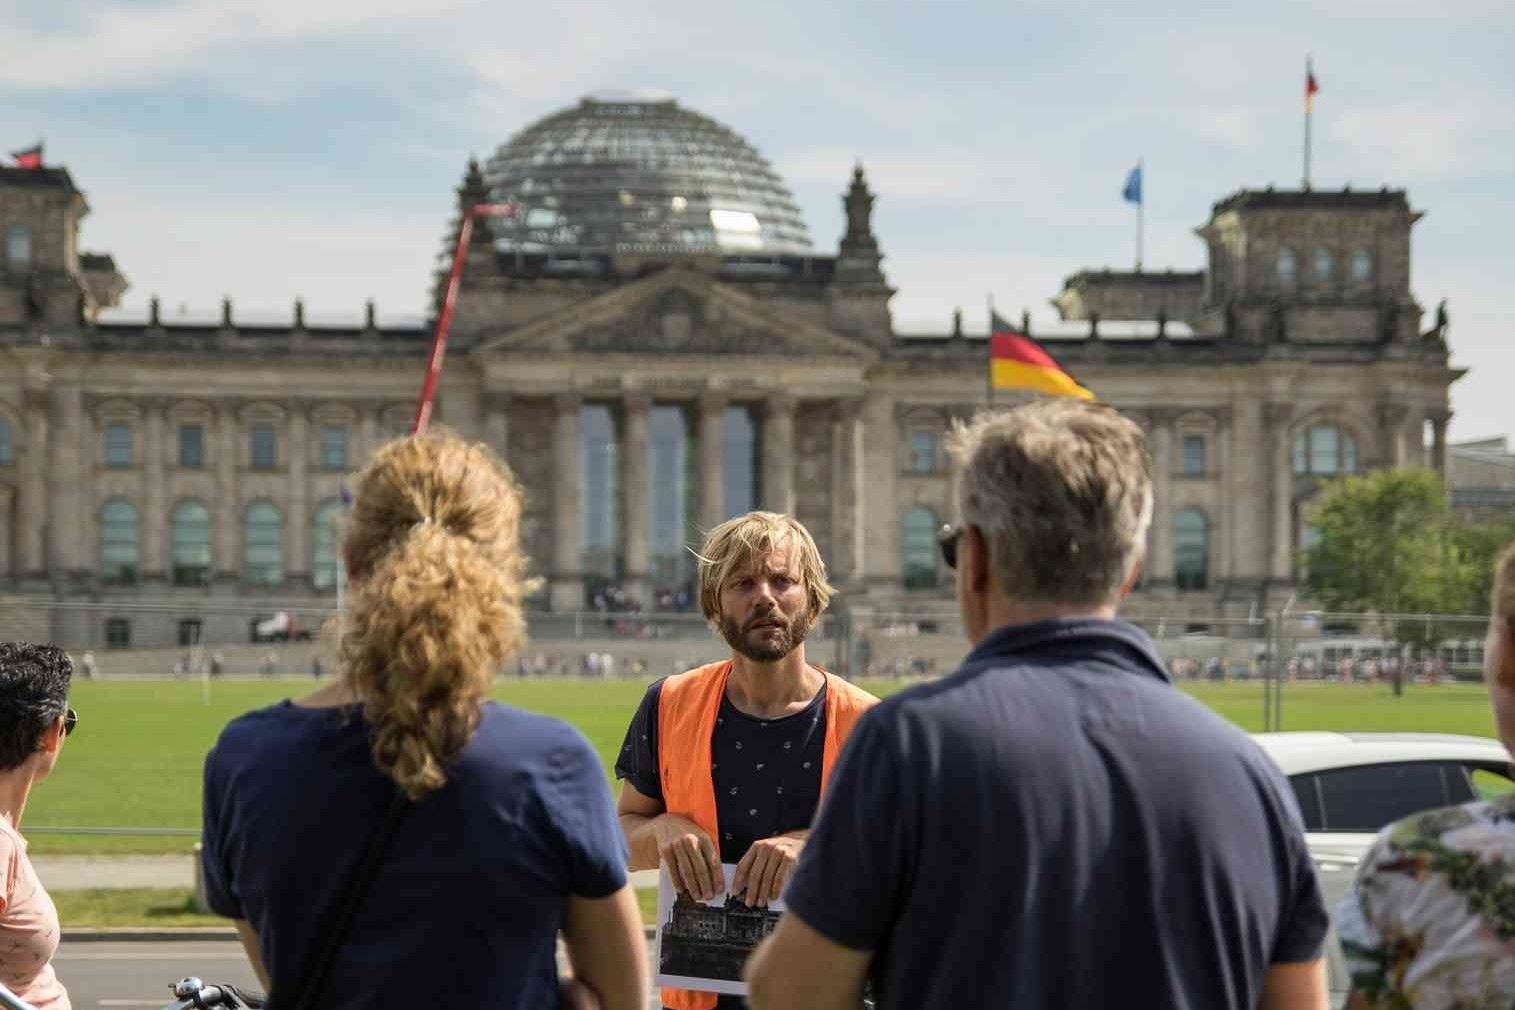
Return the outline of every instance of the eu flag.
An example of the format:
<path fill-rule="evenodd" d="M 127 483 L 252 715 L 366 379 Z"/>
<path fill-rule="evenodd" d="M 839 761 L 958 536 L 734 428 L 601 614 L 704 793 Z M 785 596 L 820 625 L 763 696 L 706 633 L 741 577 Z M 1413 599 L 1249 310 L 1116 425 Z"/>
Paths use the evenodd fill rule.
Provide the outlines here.
<path fill-rule="evenodd" d="M 1122 195 L 1125 201 L 1139 205 L 1143 203 L 1142 187 L 1143 183 L 1142 176 L 1142 166 L 1139 164 L 1130 171 L 1125 182 Z"/>

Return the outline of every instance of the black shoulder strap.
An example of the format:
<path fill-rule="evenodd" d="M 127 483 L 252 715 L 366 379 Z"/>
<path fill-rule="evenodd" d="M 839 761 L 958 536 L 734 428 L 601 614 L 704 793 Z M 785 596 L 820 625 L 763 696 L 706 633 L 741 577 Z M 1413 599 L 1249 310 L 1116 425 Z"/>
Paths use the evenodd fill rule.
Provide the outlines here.
<path fill-rule="evenodd" d="M 286 1010 L 313 1010 L 322 995 L 332 963 L 350 928 L 358 906 L 377 872 L 388 843 L 405 811 L 410 804 L 403 792 L 396 785 L 380 825 L 371 837 L 362 858 L 340 893 L 337 902 L 315 936 L 321 945 L 310 959 L 302 976 L 297 976 L 299 984 L 287 990 L 295 995 Z M 273 1005 L 282 1007 L 284 1001 L 280 1000 Z"/>

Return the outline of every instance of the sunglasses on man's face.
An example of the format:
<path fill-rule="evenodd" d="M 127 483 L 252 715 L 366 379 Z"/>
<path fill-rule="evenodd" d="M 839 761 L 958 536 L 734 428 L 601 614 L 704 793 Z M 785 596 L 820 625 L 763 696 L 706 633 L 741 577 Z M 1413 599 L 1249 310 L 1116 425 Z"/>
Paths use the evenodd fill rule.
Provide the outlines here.
<path fill-rule="evenodd" d="M 937 534 L 937 541 L 943 562 L 950 569 L 955 570 L 957 565 L 957 558 L 958 544 L 964 532 L 963 527 L 945 524 Z"/>
<path fill-rule="evenodd" d="M 78 721 L 78 713 L 72 707 L 68 707 L 64 715 L 63 733 L 65 737 L 70 735 L 76 728 Z"/>

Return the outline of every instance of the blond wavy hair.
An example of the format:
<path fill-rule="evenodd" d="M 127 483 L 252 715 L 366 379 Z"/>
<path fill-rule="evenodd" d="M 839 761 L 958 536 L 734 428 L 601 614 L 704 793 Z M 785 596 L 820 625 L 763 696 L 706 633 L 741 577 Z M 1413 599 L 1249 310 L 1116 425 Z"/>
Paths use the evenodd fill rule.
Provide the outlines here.
<path fill-rule="evenodd" d="M 825 566 L 814 540 L 804 525 L 790 515 L 763 511 L 754 511 L 725 521 L 710 531 L 697 555 L 701 608 L 706 620 L 717 622 L 721 619 L 720 594 L 722 586 L 738 571 L 774 552 L 793 550 L 797 557 L 800 578 L 807 595 L 808 627 L 813 625 L 827 608 L 835 591 L 828 581 Z"/>
<path fill-rule="evenodd" d="M 374 761 L 413 800 L 445 785 L 448 765 L 459 755 L 479 723 L 483 701 L 502 662 L 517 649 L 523 634 L 522 598 L 533 589 L 520 546 L 521 492 L 511 471 L 486 445 L 467 442 L 442 429 L 382 444 L 358 478 L 343 549 L 353 581 L 347 628 L 341 637 L 340 652 L 344 673 L 364 706 Z"/>

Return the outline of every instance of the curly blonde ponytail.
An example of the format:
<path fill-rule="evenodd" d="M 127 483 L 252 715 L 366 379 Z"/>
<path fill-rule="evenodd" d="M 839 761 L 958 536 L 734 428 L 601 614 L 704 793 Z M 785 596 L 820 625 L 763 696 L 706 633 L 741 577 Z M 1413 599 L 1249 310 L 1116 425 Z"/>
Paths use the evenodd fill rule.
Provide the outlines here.
<path fill-rule="evenodd" d="M 362 702 L 371 731 L 373 760 L 414 800 L 445 785 L 448 765 L 460 754 L 479 722 L 482 705 L 498 667 L 518 646 L 523 628 L 521 601 L 530 588 L 519 543 L 521 492 L 507 467 L 484 445 L 467 443 L 447 431 L 400 439 L 380 447 L 357 481 L 345 552 L 354 580 L 348 627 L 340 648 L 345 674 Z"/>

